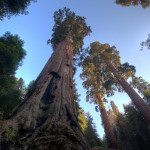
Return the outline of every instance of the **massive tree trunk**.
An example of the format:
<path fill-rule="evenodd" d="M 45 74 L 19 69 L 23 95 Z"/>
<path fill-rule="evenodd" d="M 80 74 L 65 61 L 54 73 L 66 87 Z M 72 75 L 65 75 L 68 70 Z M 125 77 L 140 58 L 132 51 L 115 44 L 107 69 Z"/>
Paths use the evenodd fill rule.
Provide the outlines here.
<path fill-rule="evenodd" d="M 100 93 L 97 97 L 98 99 L 99 107 L 101 114 L 102 121 L 104 126 L 104 128 L 106 135 L 107 140 L 109 148 L 119 149 L 119 147 L 114 134 L 112 128 L 110 124 L 109 119 L 107 115 L 107 113 L 102 99 Z"/>
<path fill-rule="evenodd" d="M 6 134 L 6 126 L 14 132 L 18 134 L 19 141 L 25 141 L 24 148 L 29 150 L 33 149 L 38 150 L 87 150 L 88 148 L 80 128 L 78 124 L 75 112 L 74 102 L 73 97 L 73 75 L 72 71 L 73 55 L 72 41 L 71 36 L 68 36 L 66 40 L 62 42 L 60 42 L 51 57 L 48 61 L 44 68 L 36 80 L 31 90 L 27 94 L 25 99 L 21 105 L 15 110 L 14 110 L 9 119 L 1 124 L 1 129 L 0 133 L 1 143 L 0 149 L 10 149 L 11 146 L 9 141 L 8 134 Z"/>
<path fill-rule="evenodd" d="M 135 91 L 126 81 L 123 77 L 118 75 L 116 70 L 115 68 L 110 62 L 106 61 L 106 63 L 114 75 L 118 80 L 121 85 L 129 96 L 135 105 L 143 115 L 146 120 L 147 120 L 149 124 L 150 126 L 150 108 L 143 100 Z"/>

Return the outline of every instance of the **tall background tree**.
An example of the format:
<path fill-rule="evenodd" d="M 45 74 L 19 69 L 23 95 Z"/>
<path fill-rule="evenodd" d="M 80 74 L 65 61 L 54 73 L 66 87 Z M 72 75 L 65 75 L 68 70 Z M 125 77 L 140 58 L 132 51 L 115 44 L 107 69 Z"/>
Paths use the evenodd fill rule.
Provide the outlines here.
<path fill-rule="evenodd" d="M 17 81 L 17 78 L 15 77 L 15 73 L 19 66 L 22 65 L 22 61 L 26 54 L 26 51 L 23 49 L 24 41 L 20 39 L 21 38 L 17 35 L 13 35 L 9 32 L 7 32 L 1 37 L 0 38 L 0 111 L 4 118 L 6 118 L 11 110 L 18 104 L 20 103 L 24 94 L 22 88 L 22 93 L 20 89 L 15 89 L 15 85 Z"/>
<path fill-rule="evenodd" d="M 78 93 L 76 87 L 75 80 L 74 83 L 74 96 L 75 104 L 76 112 L 78 120 L 79 126 L 80 124 L 81 129 L 84 134 L 84 136 L 87 142 L 90 147 L 98 147 L 102 146 L 102 141 L 98 136 L 96 128 L 94 122 L 93 124 L 93 119 L 89 112 L 85 115 L 84 111 L 82 109 L 79 104 L 80 99 L 79 98 L 80 95 Z"/>
<path fill-rule="evenodd" d="M 36 2 L 36 0 L 1 0 L 0 3 L 0 20 L 3 20 L 4 17 L 8 17 L 9 18 L 14 15 L 17 16 L 15 15 L 24 14 L 28 14 L 27 7 L 30 5 L 31 1 Z"/>
<path fill-rule="evenodd" d="M 99 60 L 98 61 L 99 66 L 104 66 L 106 65 L 109 69 L 109 74 L 113 73 L 114 77 L 116 80 L 122 87 L 129 96 L 135 105 L 143 115 L 144 117 L 150 125 L 150 109 L 149 107 L 144 101 L 130 85 L 126 80 L 130 74 L 131 75 L 133 76 L 135 72 L 134 70 L 135 70 L 134 66 L 128 66 L 128 64 L 124 64 L 126 65 L 122 68 L 120 64 L 120 60 L 119 51 L 117 51 L 115 46 L 112 46 L 112 47 L 108 44 L 100 44 L 99 42 L 96 42 L 91 44 L 91 45 L 95 45 L 90 49 L 97 49 L 98 53 L 97 52 L 97 56 L 95 56 L 95 59 Z M 128 70 L 129 68 L 129 72 L 127 74 L 123 74 L 122 70 Z"/>
<path fill-rule="evenodd" d="M 76 86 L 75 79 L 73 82 L 73 89 L 74 99 L 75 105 L 76 113 L 78 120 L 78 122 L 80 126 L 83 133 L 84 133 L 87 122 L 86 115 L 85 117 L 84 112 L 82 108 L 81 108 L 79 103 L 80 99 L 79 100 L 80 95 L 78 93 Z"/>
<path fill-rule="evenodd" d="M 89 112 L 88 112 L 86 116 L 87 118 L 87 122 L 86 127 L 84 133 L 85 137 L 87 141 L 91 148 L 92 147 L 98 147 L 102 146 L 102 141 L 99 137 L 98 139 L 98 136 L 95 125 L 93 122 L 93 119 Z"/>
<path fill-rule="evenodd" d="M 90 46 L 95 48 L 95 52 L 93 48 L 89 50 L 89 56 L 87 53 L 87 57 L 85 57 L 83 62 L 82 64 L 83 68 L 81 76 L 82 79 L 84 80 L 83 85 L 87 90 L 87 101 L 90 101 L 90 103 L 94 102 L 97 106 L 96 107 L 101 112 L 101 116 L 105 131 L 108 144 L 110 148 L 118 148 L 118 145 L 114 135 L 111 127 L 109 121 L 106 111 L 105 106 L 103 101 L 104 101 L 105 94 L 109 96 L 109 95 L 113 95 L 114 91 L 111 86 L 110 84 L 114 82 L 115 82 L 112 75 L 111 74 L 107 74 L 107 69 L 108 69 L 106 65 L 105 66 L 103 65 L 99 66 L 98 59 L 96 58 L 97 54 L 96 52 L 98 52 L 96 48 L 97 47 L 95 43 L 95 45 L 92 45 Z M 108 86 L 110 87 L 108 91 Z M 107 88 L 106 86 L 107 83 Z"/>
<path fill-rule="evenodd" d="M 86 56 L 85 54 L 83 55 L 84 61 L 82 62 L 83 70 L 81 76 L 84 80 L 83 84 L 84 86 L 87 90 L 87 98 L 90 99 L 90 102 L 98 103 L 100 111 L 101 111 L 101 115 L 107 139 L 108 139 L 109 146 L 114 145 L 110 143 L 115 139 L 115 138 L 111 127 L 109 121 L 106 111 L 103 101 L 105 95 L 109 97 L 110 96 L 114 95 L 115 91 L 123 91 L 123 89 L 118 82 L 116 78 L 117 77 L 114 77 L 110 71 L 109 67 L 104 63 L 102 63 L 102 60 L 99 54 L 104 52 L 109 46 L 108 44 L 101 44 L 98 42 L 95 42 L 91 43 L 90 48 L 86 49 Z M 114 58 L 115 62 L 118 67 L 119 73 L 120 74 L 126 79 L 128 79 L 135 72 L 135 68 L 127 63 L 125 63 L 121 65 L 120 60 L 120 58 L 117 51 L 115 52 L 114 52 L 112 57 Z M 105 56 L 102 57 L 107 57 L 107 55 L 109 55 L 109 51 L 107 51 Z M 112 56 L 108 56 L 110 59 L 111 57 Z M 113 147 L 111 148 L 116 148 L 114 147 Z"/>
<path fill-rule="evenodd" d="M 109 109 L 108 114 L 109 118 L 111 118 L 111 124 L 113 127 L 115 135 L 119 142 L 121 150 L 144 150 L 148 149 L 150 145 L 149 146 L 150 133 L 148 124 L 145 120 L 141 114 L 136 108 L 133 104 L 124 105 L 124 113 L 120 113 L 114 102 L 111 102 L 111 105 L 112 109 Z"/>
<path fill-rule="evenodd" d="M 23 48 L 24 41 L 21 40 L 18 35 L 13 35 L 8 32 L 7 32 L 1 37 L 0 38 L 0 93 L 4 93 L 10 88 L 14 86 L 15 82 L 15 76 L 14 78 L 15 72 L 22 63 L 22 61 L 26 54 L 25 50 Z"/>

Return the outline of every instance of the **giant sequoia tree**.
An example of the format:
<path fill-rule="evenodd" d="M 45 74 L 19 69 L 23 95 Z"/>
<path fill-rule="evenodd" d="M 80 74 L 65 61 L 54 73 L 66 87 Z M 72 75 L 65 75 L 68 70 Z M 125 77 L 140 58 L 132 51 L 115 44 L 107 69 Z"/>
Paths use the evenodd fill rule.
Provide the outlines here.
<path fill-rule="evenodd" d="M 117 143 L 115 142 L 115 138 L 107 115 L 103 101 L 104 95 L 111 96 L 115 93 L 116 90 L 121 91 L 123 91 L 122 87 L 120 85 L 117 80 L 110 71 L 109 67 L 104 63 L 101 63 L 101 60 L 99 54 L 100 49 L 102 52 L 106 47 L 107 49 L 107 45 L 100 45 L 100 43 L 99 42 L 95 42 L 91 44 L 89 49 L 87 49 L 87 54 L 88 55 L 84 56 L 84 60 L 82 64 L 83 66 L 83 71 L 81 75 L 81 76 L 84 80 L 83 84 L 86 89 L 88 90 L 87 93 L 87 98 L 90 99 L 90 102 L 98 103 L 101 113 L 101 115 L 105 131 L 108 142 L 110 147 L 115 148 L 117 147 Z M 119 73 L 127 79 L 133 74 L 134 74 L 135 70 L 134 66 L 132 66 L 127 63 L 125 63 L 121 65 L 120 60 L 118 56 L 118 52 L 114 53 L 113 54 L 114 61 L 115 59 L 117 67 L 118 65 Z"/>
<path fill-rule="evenodd" d="M 77 121 L 74 104 L 73 93 L 73 71 L 72 73 L 73 54 L 79 53 L 81 48 L 83 44 L 83 38 L 91 32 L 90 27 L 87 26 L 84 17 L 77 16 L 72 12 L 68 9 L 64 8 L 65 9 L 55 12 L 54 17 L 55 24 L 53 29 L 54 33 L 53 33 L 51 41 L 54 49 L 54 52 L 43 69 L 34 83 L 32 87 L 27 94 L 25 99 L 20 105 L 12 114 L 9 119 L 2 123 L 1 124 L 0 136 L 1 140 L 1 149 L 6 149 L 9 147 L 25 147 L 28 149 L 44 150 L 52 149 L 50 150 L 63 149 L 68 150 L 73 149 L 82 150 L 89 149 L 85 141 L 80 128 Z M 18 134 L 12 138 L 8 137 L 10 130 Z M 16 143 L 14 140 L 16 136 Z M 11 138 L 13 141 L 10 141 Z M 7 132 L 8 134 L 4 134 Z"/>
<path fill-rule="evenodd" d="M 116 140 L 111 126 L 108 118 L 103 100 L 104 100 L 105 94 L 109 95 L 113 95 L 115 89 L 112 89 L 111 85 L 110 84 L 115 81 L 114 77 L 106 70 L 108 69 L 106 65 L 101 65 L 100 67 L 96 59 L 97 53 L 91 52 L 89 50 L 89 55 L 84 59 L 83 64 L 83 68 L 81 76 L 82 79 L 84 80 L 83 85 L 87 90 L 87 101 L 90 101 L 91 104 L 92 102 L 98 105 L 98 107 L 101 113 L 102 123 L 103 121 L 104 128 L 106 135 L 107 141 L 110 148 L 118 148 L 118 145 Z M 92 45 L 95 46 L 97 45 Z M 96 107 L 97 109 L 97 106 Z"/>
<path fill-rule="evenodd" d="M 128 83 L 126 80 L 130 75 L 134 74 L 134 69 L 131 65 L 131 67 L 128 67 L 127 63 L 123 68 L 124 68 L 123 70 L 121 69 L 120 68 L 120 58 L 119 53 L 114 46 L 112 47 L 111 48 L 109 44 L 100 44 L 99 42 L 95 42 L 91 44 L 91 48 L 90 51 L 93 52 L 96 50 L 97 54 L 95 56 L 95 60 L 99 60 L 97 62 L 99 66 L 106 66 L 110 69 L 108 73 L 112 74 L 110 73 L 112 72 L 114 76 L 117 81 L 117 85 L 119 83 L 125 91 L 129 96 L 135 105 L 143 115 L 144 117 L 148 122 L 150 125 L 150 108 Z M 125 70 L 124 69 L 127 70 L 129 69 L 129 70 L 126 75 L 121 71 Z M 131 68 L 131 72 L 130 70 Z M 132 70 L 133 68 L 133 72 Z"/>

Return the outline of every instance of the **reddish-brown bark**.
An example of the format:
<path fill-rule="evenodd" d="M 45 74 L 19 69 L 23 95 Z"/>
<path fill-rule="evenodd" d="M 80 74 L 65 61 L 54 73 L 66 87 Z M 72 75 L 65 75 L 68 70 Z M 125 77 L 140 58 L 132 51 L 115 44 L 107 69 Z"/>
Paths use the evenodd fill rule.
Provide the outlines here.
<path fill-rule="evenodd" d="M 143 100 L 136 92 L 127 82 L 123 77 L 118 75 L 114 66 L 110 62 L 106 61 L 107 66 L 108 66 L 114 75 L 118 80 L 121 85 L 129 96 L 135 105 L 139 110 L 142 114 L 145 119 L 146 119 L 150 126 L 150 108 Z"/>
<path fill-rule="evenodd" d="M 104 128 L 106 135 L 107 140 L 109 148 L 119 149 L 119 147 L 114 134 L 111 126 L 110 123 L 106 110 L 102 99 L 100 94 L 97 96 L 100 110 L 101 114 L 102 121 L 104 126 Z"/>
<path fill-rule="evenodd" d="M 45 150 L 58 150 L 56 149 L 63 150 L 72 150 L 70 149 L 79 150 L 85 150 L 89 149 L 85 141 L 82 133 L 77 121 L 74 104 L 73 95 L 73 75 L 72 71 L 73 55 L 72 40 L 70 35 L 67 39 L 59 44 L 58 45 L 51 57 L 48 61 L 44 68 L 36 80 L 32 88 L 26 96 L 24 101 L 12 114 L 9 119 L 10 120 L 5 121 L 1 127 L 2 128 L 7 125 L 9 127 L 14 131 L 19 134 L 19 138 L 23 141 L 27 141 L 27 144 L 24 146 L 28 149 Z M 1 139 L 4 139 L 3 134 L 1 129 Z M 3 143 L 7 143 L 2 141 L 1 146 L 2 148 Z"/>

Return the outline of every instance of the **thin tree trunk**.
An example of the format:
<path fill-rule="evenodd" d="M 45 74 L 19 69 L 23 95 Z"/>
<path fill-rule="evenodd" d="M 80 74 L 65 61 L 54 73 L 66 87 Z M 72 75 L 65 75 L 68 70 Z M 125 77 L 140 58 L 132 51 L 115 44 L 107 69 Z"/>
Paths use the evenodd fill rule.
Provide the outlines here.
<path fill-rule="evenodd" d="M 14 85 L 14 89 L 19 90 L 19 89 L 21 86 L 23 82 L 23 79 L 21 77 L 17 82 L 15 86 Z"/>
<path fill-rule="evenodd" d="M 143 100 L 135 91 L 126 81 L 123 77 L 118 75 L 116 70 L 115 68 L 110 62 L 106 61 L 107 66 L 108 66 L 114 75 L 118 80 L 121 85 L 129 96 L 135 105 L 139 110 L 142 114 L 149 124 L 150 126 L 150 108 Z"/>
<path fill-rule="evenodd" d="M 12 114 L 9 119 L 10 120 L 5 121 L 4 125 L 14 129 L 12 130 L 19 134 L 20 141 L 26 141 L 28 143 L 25 145 L 26 149 L 47 150 L 72 150 L 70 149 L 79 150 L 87 150 L 88 148 L 87 143 L 86 143 L 80 128 L 78 124 L 75 112 L 74 102 L 73 95 L 73 75 L 72 71 L 73 55 L 72 40 L 70 35 L 65 41 L 59 43 L 53 54 L 36 80 L 32 88 L 28 93 L 25 100 Z M 0 138 L 4 139 L 2 129 L 1 131 Z M 2 144 L 7 142 L 1 142 L 1 149 L 4 145 Z"/>
<path fill-rule="evenodd" d="M 101 114 L 102 121 L 104 126 L 104 128 L 106 135 L 107 140 L 109 147 L 110 148 L 119 149 L 119 147 L 114 134 L 111 126 L 109 120 L 105 107 L 102 99 L 100 94 L 96 97 L 98 98 L 99 106 Z"/>

